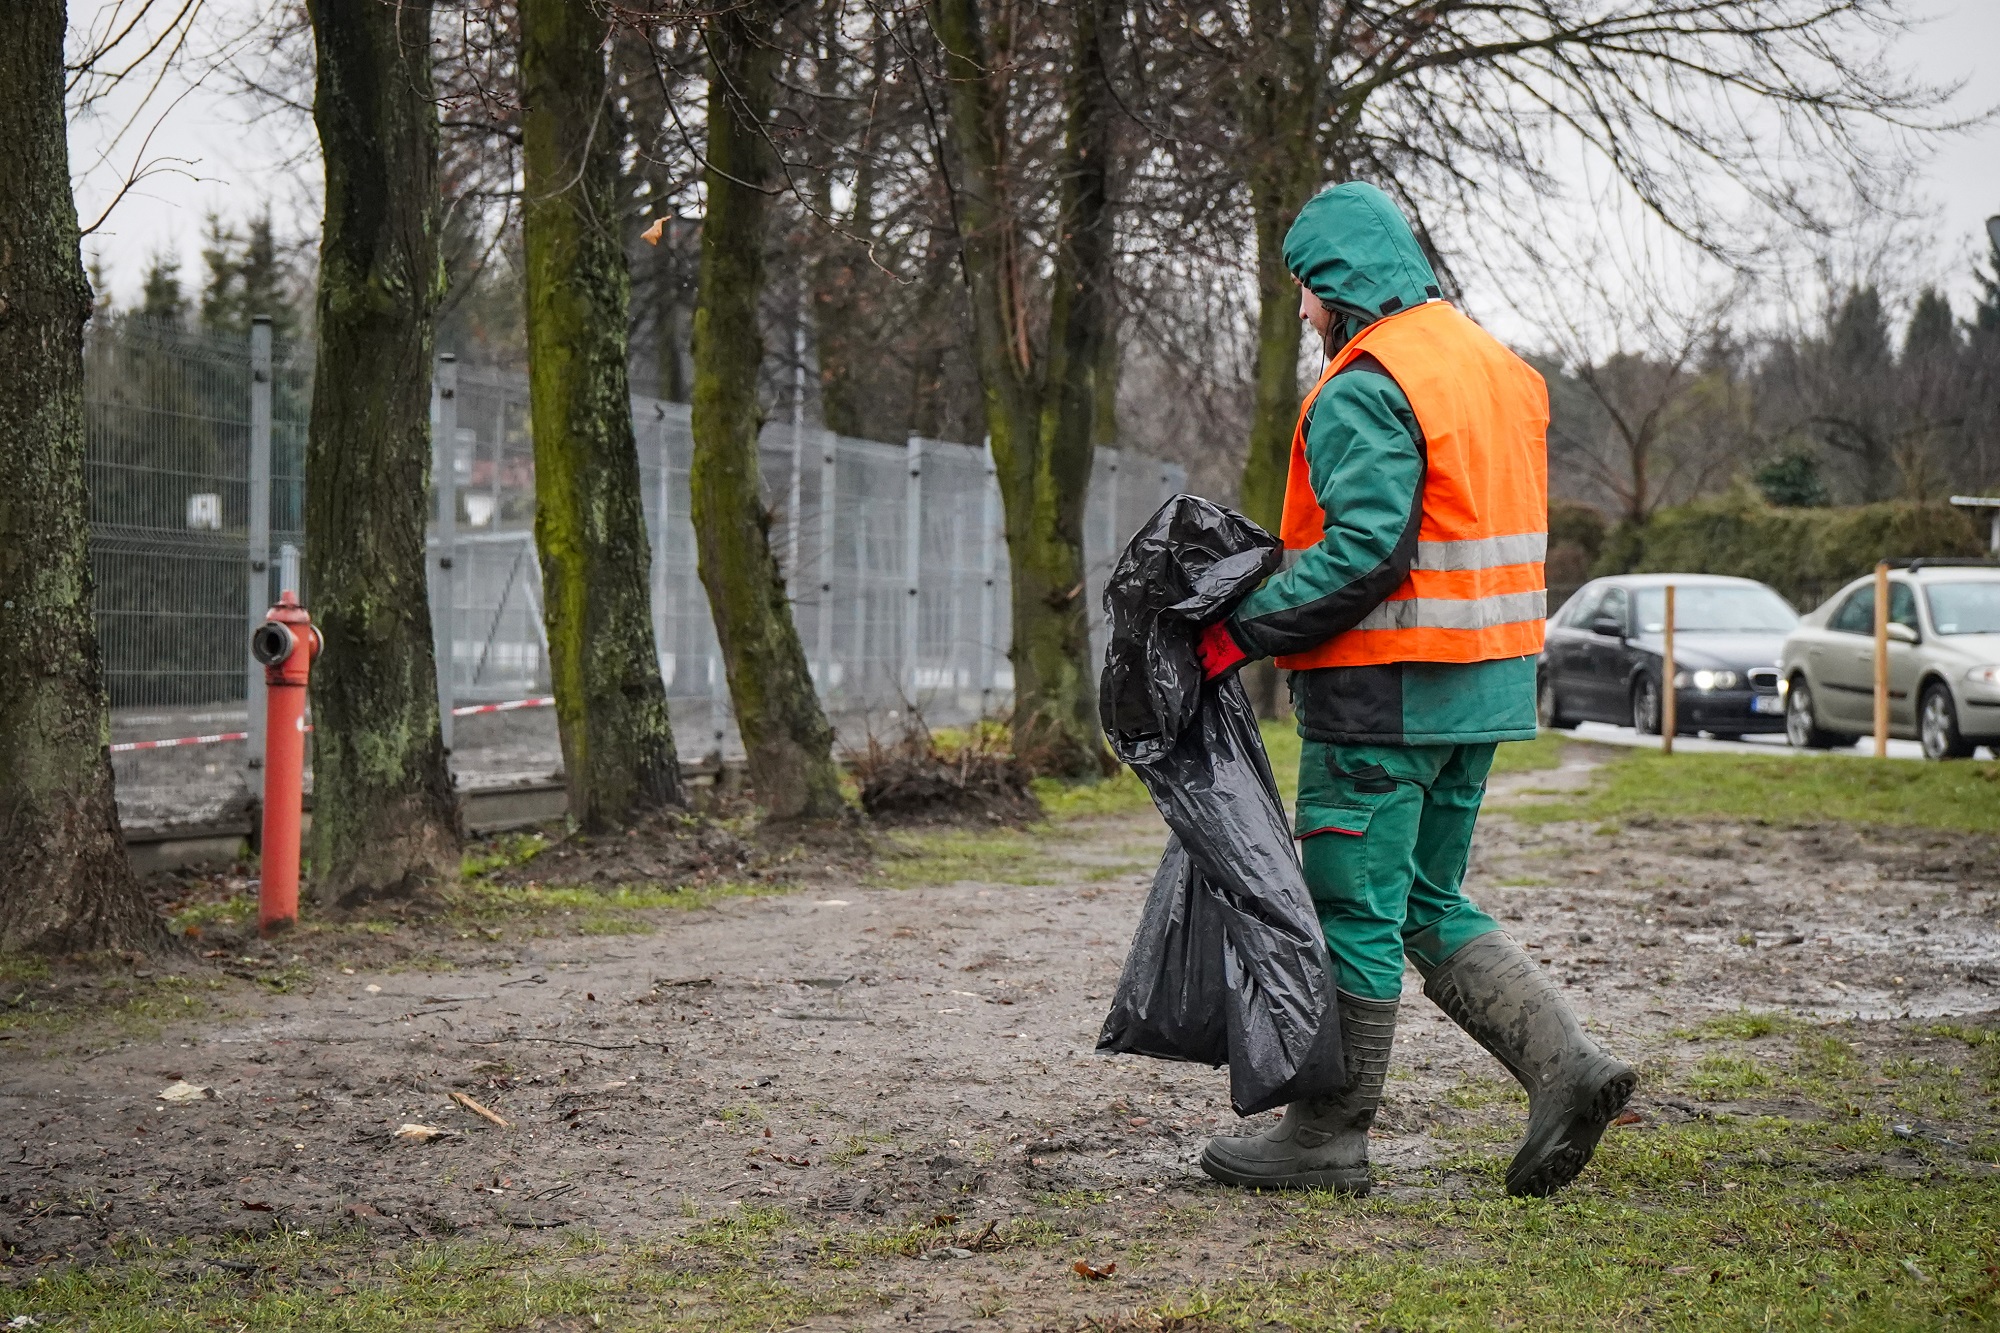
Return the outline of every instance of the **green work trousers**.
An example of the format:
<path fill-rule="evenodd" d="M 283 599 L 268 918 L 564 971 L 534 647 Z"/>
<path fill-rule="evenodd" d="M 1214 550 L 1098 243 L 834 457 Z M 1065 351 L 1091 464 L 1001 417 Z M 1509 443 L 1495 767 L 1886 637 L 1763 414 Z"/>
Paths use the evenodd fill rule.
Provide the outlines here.
<path fill-rule="evenodd" d="M 1425 969 L 1440 965 L 1468 941 L 1500 927 L 1464 895 L 1462 886 L 1474 827 L 1495 750 L 1494 743 L 1393 746 L 1331 744 L 1308 741 L 1303 746 L 1295 830 L 1301 842 L 1303 866 L 1341 989 L 1363 999 L 1382 1001 L 1400 997 L 1405 954 Z"/>

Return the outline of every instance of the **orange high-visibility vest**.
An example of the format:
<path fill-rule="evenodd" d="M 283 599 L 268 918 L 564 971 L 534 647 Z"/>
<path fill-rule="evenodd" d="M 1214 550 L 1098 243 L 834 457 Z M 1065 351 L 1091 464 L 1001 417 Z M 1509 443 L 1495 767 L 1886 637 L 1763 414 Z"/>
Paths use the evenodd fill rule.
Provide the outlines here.
<path fill-rule="evenodd" d="M 1311 406 L 1332 377 L 1364 353 L 1378 360 L 1406 395 L 1423 432 L 1427 455 L 1417 556 L 1406 580 L 1355 626 L 1308 651 L 1280 656 L 1276 664 L 1291 669 L 1415 662 L 1465 663 L 1524 656 L 1541 651 L 1546 613 L 1547 458 L 1548 397 L 1541 375 L 1444 300 L 1432 300 L 1374 322 L 1341 349 L 1304 402 L 1294 435 L 1280 537 L 1288 552 L 1312 548 L 1324 538 L 1325 514 L 1310 484 L 1304 431 Z"/>

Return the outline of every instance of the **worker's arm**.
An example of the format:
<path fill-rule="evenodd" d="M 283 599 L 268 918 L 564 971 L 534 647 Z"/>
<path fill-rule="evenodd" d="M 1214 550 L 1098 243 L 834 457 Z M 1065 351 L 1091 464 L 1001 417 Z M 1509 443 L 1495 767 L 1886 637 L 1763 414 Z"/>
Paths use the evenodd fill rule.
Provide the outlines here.
<path fill-rule="evenodd" d="M 1306 454 L 1311 485 L 1326 515 L 1324 539 L 1246 599 L 1203 643 L 1203 659 L 1213 668 L 1236 649 L 1242 660 L 1308 650 L 1357 624 L 1405 580 L 1415 559 L 1421 518 L 1425 456 L 1422 432 L 1402 390 L 1380 369 L 1349 369 L 1335 376 L 1316 399 L 1307 424 Z"/>

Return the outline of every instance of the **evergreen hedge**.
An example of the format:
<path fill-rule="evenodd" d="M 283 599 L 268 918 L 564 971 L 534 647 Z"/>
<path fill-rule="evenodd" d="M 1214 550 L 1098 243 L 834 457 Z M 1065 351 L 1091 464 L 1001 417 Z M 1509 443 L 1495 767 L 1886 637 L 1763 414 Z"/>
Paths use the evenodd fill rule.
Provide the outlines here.
<path fill-rule="evenodd" d="M 1643 526 L 1623 525 L 1609 535 L 1592 571 L 1593 576 L 1631 572 L 1680 572 L 1726 574 L 1756 579 L 1771 586 L 1803 610 L 1813 608 L 1847 581 L 1868 573 L 1881 558 L 1985 555 L 1985 543 L 1967 515 L 1943 502 L 1889 502 L 1850 507 L 1784 508 L 1771 505 L 1750 488 L 1740 486 L 1725 494 L 1658 511 Z"/>

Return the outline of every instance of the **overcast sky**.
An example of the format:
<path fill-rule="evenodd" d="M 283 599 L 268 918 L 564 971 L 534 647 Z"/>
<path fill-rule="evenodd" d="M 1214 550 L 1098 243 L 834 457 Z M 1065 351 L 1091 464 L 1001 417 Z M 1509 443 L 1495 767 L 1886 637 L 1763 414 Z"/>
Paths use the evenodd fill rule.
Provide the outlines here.
<path fill-rule="evenodd" d="M 296 115 L 254 120 L 252 103 L 239 95 L 228 76 L 213 76 L 196 87 L 170 77 L 140 108 L 139 86 L 123 88 L 91 115 L 72 120 L 71 147 L 80 214 L 86 227 L 110 206 L 99 229 L 85 240 L 85 252 L 101 263 L 118 302 L 130 304 L 153 254 L 178 254 L 186 288 L 199 286 L 203 228 L 211 212 L 234 224 L 270 204 L 283 234 L 307 235 L 314 231 L 318 169 L 309 128 Z M 1984 253 L 1983 219 L 2000 211 L 2000 124 L 1990 121 L 1977 130 L 1941 141 L 1922 167 L 1907 207 L 1921 219 L 1907 233 L 1906 259 L 1896 275 L 1911 283 L 1934 282 L 1946 290 L 1962 316 L 1970 309 L 1973 265 Z M 2000 104 L 2000 0 L 1910 0 L 1910 12 L 1926 20 L 1892 52 L 1896 62 L 1934 83 L 1966 81 L 1954 111 L 1968 116 Z M 1516 342 L 1535 337 L 1500 287 L 1475 275 L 1468 294 L 1477 314 Z M 254 0 L 208 0 L 207 44 L 247 15 Z M 72 0 L 73 23 L 104 23 L 116 9 L 116 1 Z M 111 202 L 135 161 L 149 162 L 155 171 L 111 207 Z M 1596 224 L 1593 211 L 1579 200 L 1561 224 L 1586 232 Z M 1611 249 L 1652 251 L 1629 235 L 1611 238 Z"/>

